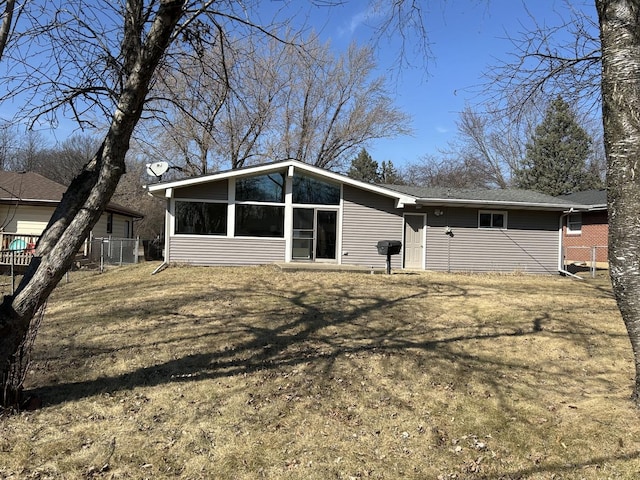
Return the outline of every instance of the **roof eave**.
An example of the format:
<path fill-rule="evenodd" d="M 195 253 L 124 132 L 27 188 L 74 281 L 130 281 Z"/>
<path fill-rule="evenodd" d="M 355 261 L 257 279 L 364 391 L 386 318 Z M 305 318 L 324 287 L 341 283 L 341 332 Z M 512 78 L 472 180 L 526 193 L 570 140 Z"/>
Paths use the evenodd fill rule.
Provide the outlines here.
<path fill-rule="evenodd" d="M 289 160 L 281 162 L 262 165 L 235 170 L 231 170 L 201 177 L 149 185 L 147 187 L 148 192 L 152 195 L 161 198 L 167 198 L 167 190 L 178 188 L 197 185 L 210 182 L 223 180 L 231 178 L 238 178 L 272 171 L 276 171 L 291 167 L 322 177 L 333 180 L 339 183 L 345 184 L 393 198 L 397 200 L 396 204 L 397 208 L 402 208 L 406 205 L 414 205 L 416 202 L 416 197 L 393 190 L 346 177 L 346 176 L 295 160 Z"/>
<path fill-rule="evenodd" d="M 466 207 L 474 208 L 491 207 L 498 207 L 510 209 L 538 210 L 561 211 L 567 211 L 572 208 L 586 207 L 580 205 L 560 204 L 537 202 L 517 202 L 511 201 L 489 200 L 461 199 L 443 198 L 420 198 L 416 200 L 416 204 L 427 206 L 443 206 Z"/>

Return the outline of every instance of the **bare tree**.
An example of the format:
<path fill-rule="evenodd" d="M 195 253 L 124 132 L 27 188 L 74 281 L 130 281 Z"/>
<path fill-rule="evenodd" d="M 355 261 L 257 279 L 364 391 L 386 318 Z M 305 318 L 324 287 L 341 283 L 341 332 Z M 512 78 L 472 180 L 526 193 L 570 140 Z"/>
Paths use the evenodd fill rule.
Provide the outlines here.
<path fill-rule="evenodd" d="M 489 188 L 508 188 L 511 184 L 512 175 L 517 171 L 524 156 L 524 148 L 530 126 L 527 122 L 513 123 L 504 120 L 504 116 L 489 113 L 481 114 L 467 107 L 461 112 L 457 125 L 458 129 L 457 139 L 448 147 L 447 156 L 457 158 L 457 163 L 467 166 L 467 170 L 474 171 L 478 186 L 483 186 Z"/>
<path fill-rule="evenodd" d="M 9 36 L 10 31 L 14 23 L 13 21 L 15 6 L 15 0 L 5 0 L 4 10 L 1 15 L 0 32 L 0 60 L 2 60 L 3 55 Z"/>
<path fill-rule="evenodd" d="M 9 162 L 10 169 L 17 171 L 37 171 L 38 167 L 41 163 L 48 145 L 47 140 L 41 132 L 33 130 L 28 130 L 18 139 L 18 146 L 14 156 Z"/>
<path fill-rule="evenodd" d="M 205 51 L 203 63 L 215 66 L 205 71 L 207 77 L 194 80 L 188 69 L 181 69 L 178 77 L 172 77 L 176 87 L 165 84 L 168 117 L 162 129 L 164 151 L 173 153 L 170 163 L 190 174 L 201 174 L 213 168 L 227 167 L 238 168 L 244 165 L 289 158 L 293 158 L 322 167 L 338 168 L 369 140 L 409 133 L 409 118 L 394 106 L 383 80 L 369 78 L 375 66 L 372 49 L 352 46 L 346 54 L 338 57 L 332 55 L 329 44 L 321 44 L 315 35 L 305 40 L 288 31 L 279 38 L 270 37 L 265 41 L 252 36 L 233 42 L 234 48 L 221 46 L 231 39 L 222 38 L 213 49 Z"/>
<path fill-rule="evenodd" d="M 8 122 L 0 123 L 0 170 L 10 170 L 18 149 L 18 139 L 17 128 L 12 124 Z"/>
<path fill-rule="evenodd" d="M 636 369 L 633 396 L 636 405 L 640 407 L 640 208 L 640 177 L 636 173 L 640 156 L 640 124 L 637 120 L 637 115 L 640 110 L 640 38 L 637 34 L 640 28 L 637 2 L 629 0 L 596 0 L 602 43 L 602 89 L 604 136 L 608 163 L 609 255 L 610 272 L 614 293 L 631 341 Z"/>
<path fill-rule="evenodd" d="M 594 0 L 597 15 L 585 10 L 578 10 L 566 1 L 569 17 L 554 28 L 538 24 L 514 37 L 514 62 L 505 62 L 492 79 L 501 98 L 508 96 L 517 99 L 511 105 L 523 105 L 533 100 L 540 92 L 566 94 L 571 103 L 594 112 L 601 103 L 605 150 L 607 159 L 607 181 L 609 224 L 609 264 L 614 293 L 632 345 L 636 372 L 632 399 L 640 408 L 640 218 L 640 176 L 636 174 L 637 162 L 640 157 L 640 124 L 637 120 L 637 113 L 640 109 L 640 38 L 637 34 L 640 27 L 637 2 L 633 0 Z M 572 34 L 569 41 L 561 41 L 557 35 L 562 32 Z"/>
<path fill-rule="evenodd" d="M 25 106 L 24 113 L 33 115 L 34 121 L 42 117 L 53 119 L 57 108 L 67 107 L 81 124 L 86 122 L 85 110 L 93 109 L 111 119 L 99 149 L 72 182 L 38 242 L 34 257 L 14 295 L 5 297 L 0 313 L 0 378 L 4 386 L 5 398 L 14 397 L 17 392 L 7 392 L 12 363 L 26 338 L 32 319 L 70 266 L 78 249 L 110 200 L 125 169 L 125 158 L 135 128 L 145 109 L 145 104 L 159 65 L 175 62 L 173 45 L 189 43 L 189 32 L 196 31 L 202 43 L 207 39 L 207 32 L 198 21 L 223 24 L 230 18 L 236 19 L 242 27 L 247 25 L 242 7 L 234 2 L 167 0 L 144 2 L 140 0 L 127 0 L 123 3 L 65 2 L 48 2 L 34 6 L 26 22 L 5 50 L 4 59 L 24 69 L 14 75 L 20 78 L 20 88 L 8 93 L 30 95 L 31 106 Z M 25 59 L 30 42 L 49 46 L 44 55 L 50 62 L 33 65 Z M 213 5 L 224 10 L 214 10 Z"/>
<path fill-rule="evenodd" d="M 444 155 L 440 157 L 434 156 L 426 156 L 418 160 L 405 166 L 402 173 L 404 181 L 409 185 L 425 187 L 475 188 L 490 188 L 481 177 L 482 171 L 482 165 L 478 164 L 476 159 L 470 158 L 464 159 L 458 156 L 448 156 Z"/>
<path fill-rule="evenodd" d="M 494 98 L 510 116 L 512 120 L 542 100 L 542 106 L 538 109 L 543 111 L 548 99 L 560 94 L 579 111 L 599 112 L 601 93 L 600 75 L 602 58 L 600 46 L 599 29 L 595 13 L 586 6 L 582 9 L 570 0 L 564 0 L 561 9 L 557 11 L 557 23 L 540 23 L 533 14 L 529 14 L 530 27 L 524 27 L 522 22 L 520 32 L 508 34 L 512 47 L 512 52 L 508 58 L 487 70 L 486 77 L 489 92 L 495 92 Z"/>
<path fill-rule="evenodd" d="M 282 122 L 275 130 L 283 133 L 280 137 L 276 136 L 270 150 L 275 158 L 294 158 L 323 168 L 342 168 L 345 161 L 354 156 L 360 148 L 370 140 L 406 134 L 410 133 L 409 118 L 395 107 L 391 98 L 387 93 L 383 78 L 369 79 L 374 67 L 373 52 L 370 48 L 360 48 L 352 45 L 344 56 L 336 60 L 332 58 L 326 45 L 315 44 L 310 46 L 310 54 L 302 58 L 295 65 L 290 65 L 291 71 L 288 75 L 294 83 L 286 93 L 283 113 L 277 116 Z"/>
<path fill-rule="evenodd" d="M 148 192 L 144 187 L 148 182 L 148 176 L 146 173 L 145 162 L 140 161 L 128 158 L 126 163 L 127 165 L 127 171 L 122 177 L 112 198 L 113 201 L 120 205 L 142 213 L 145 217 L 135 222 L 135 234 L 141 238 L 146 239 L 154 239 L 162 236 L 164 225 L 164 216 L 166 204 L 162 200 L 148 194 Z"/>
<path fill-rule="evenodd" d="M 59 145 L 47 149 L 40 152 L 37 160 L 30 170 L 34 171 L 50 179 L 63 185 L 68 185 L 72 182 L 73 178 L 81 172 L 85 164 L 91 160 L 93 156 L 100 146 L 100 139 L 91 135 L 85 134 L 75 134 L 65 140 Z"/>

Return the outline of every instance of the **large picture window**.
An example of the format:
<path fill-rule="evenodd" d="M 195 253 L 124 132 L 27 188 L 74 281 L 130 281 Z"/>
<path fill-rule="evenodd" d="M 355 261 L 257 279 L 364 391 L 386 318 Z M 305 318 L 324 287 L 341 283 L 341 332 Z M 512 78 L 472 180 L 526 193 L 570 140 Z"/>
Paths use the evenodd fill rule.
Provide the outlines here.
<path fill-rule="evenodd" d="M 340 188 L 338 185 L 327 183 L 311 177 L 299 175 L 295 175 L 293 179 L 293 203 L 302 204 L 334 205 L 338 205 L 340 201 Z"/>
<path fill-rule="evenodd" d="M 235 210 L 235 236 L 281 237 L 284 237 L 284 206 L 259 205 L 247 204 L 237 204 Z"/>
<path fill-rule="evenodd" d="M 226 235 L 227 227 L 227 204 L 217 203 L 198 202 L 176 201 L 175 206 L 175 234 L 182 234 L 213 235 Z"/>
<path fill-rule="evenodd" d="M 275 202 L 279 203 L 284 202 L 284 186 L 285 178 L 283 173 L 274 173 L 238 179 L 236 182 L 236 190 L 235 195 L 236 201 L 269 202 Z"/>
<path fill-rule="evenodd" d="M 479 211 L 479 228 L 484 228 L 507 229 L 507 215 L 506 211 Z"/>

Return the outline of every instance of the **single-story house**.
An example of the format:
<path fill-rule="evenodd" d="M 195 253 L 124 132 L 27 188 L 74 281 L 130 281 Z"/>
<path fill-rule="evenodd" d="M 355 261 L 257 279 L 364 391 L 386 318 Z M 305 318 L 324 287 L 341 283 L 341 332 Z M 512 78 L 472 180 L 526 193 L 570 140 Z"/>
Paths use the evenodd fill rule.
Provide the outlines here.
<path fill-rule="evenodd" d="M 565 264 L 582 265 L 589 266 L 593 265 L 597 268 L 608 268 L 608 229 L 607 194 L 605 189 L 578 192 L 560 197 L 568 201 L 584 205 L 583 209 L 573 212 L 566 216 L 566 220 L 563 226 L 563 243 Z"/>
<path fill-rule="evenodd" d="M 294 160 L 287 160 L 192 178 L 156 183 L 147 187 L 151 194 L 166 199 L 165 263 L 201 265 L 245 265 L 279 263 L 310 262 L 383 268 L 387 258 L 378 254 L 377 243 L 382 240 L 402 241 L 400 254 L 392 256 L 392 269 L 497 272 L 557 273 L 563 270 L 561 253 L 562 225 L 571 207 L 579 206 L 571 201 L 525 190 L 459 190 L 444 188 L 423 188 L 369 184 Z"/>
<path fill-rule="evenodd" d="M 51 216 L 61 199 L 67 187 L 34 172 L 22 172 L 0 171 L 0 245 L 3 251 L 8 249 L 14 241 L 28 246 L 34 245 L 48 223 Z M 140 213 L 110 202 L 105 211 L 92 231 L 92 237 L 103 237 L 134 238 L 134 221 L 143 217 Z"/>

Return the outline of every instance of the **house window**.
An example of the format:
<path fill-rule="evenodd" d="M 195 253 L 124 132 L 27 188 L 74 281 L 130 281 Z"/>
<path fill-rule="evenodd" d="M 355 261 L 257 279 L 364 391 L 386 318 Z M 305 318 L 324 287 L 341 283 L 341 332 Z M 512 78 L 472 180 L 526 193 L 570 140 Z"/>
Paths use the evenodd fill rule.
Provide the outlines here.
<path fill-rule="evenodd" d="M 272 173 L 251 177 L 238 179 L 236 182 L 236 188 L 235 197 L 236 201 L 269 202 L 284 202 L 284 187 L 285 177 L 283 173 Z"/>
<path fill-rule="evenodd" d="M 311 177 L 299 175 L 295 175 L 293 179 L 293 203 L 302 204 L 338 205 L 340 201 L 340 187 L 337 185 L 318 180 Z"/>
<path fill-rule="evenodd" d="M 581 234 L 582 220 L 582 213 L 574 213 L 568 215 L 567 220 L 567 234 L 571 234 L 576 235 Z"/>
<path fill-rule="evenodd" d="M 284 206 L 245 204 L 237 204 L 235 210 L 235 236 L 277 237 L 284 237 Z"/>
<path fill-rule="evenodd" d="M 221 203 L 195 202 L 180 201 L 176 201 L 175 206 L 175 234 L 182 234 L 211 235 L 226 235 L 227 227 L 227 203 Z"/>
<path fill-rule="evenodd" d="M 507 229 L 507 213 L 504 211 L 479 211 L 479 228 L 486 228 Z"/>
<path fill-rule="evenodd" d="M 112 234 L 113 232 L 113 213 L 109 213 L 107 214 L 107 218 L 106 233 L 108 234 Z"/>

